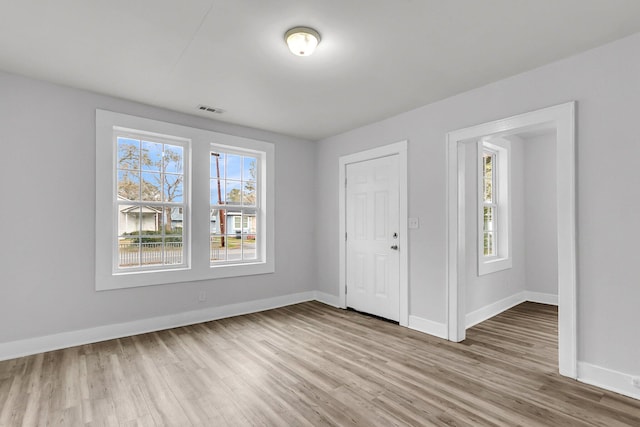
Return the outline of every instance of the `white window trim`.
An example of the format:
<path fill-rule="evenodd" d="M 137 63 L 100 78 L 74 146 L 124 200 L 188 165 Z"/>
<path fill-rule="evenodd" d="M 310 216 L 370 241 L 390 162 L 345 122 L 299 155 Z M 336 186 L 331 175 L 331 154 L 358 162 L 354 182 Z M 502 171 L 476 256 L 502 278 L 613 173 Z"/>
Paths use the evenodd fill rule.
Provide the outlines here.
<path fill-rule="evenodd" d="M 512 240 L 511 195 L 510 191 L 511 185 L 511 142 L 504 138 L 491 138 L 490 140 L 484 139 L 479 140 L 477 145 L 478 169 L 478 191 L 477 195 L 478 205 L 478 239 L 478 276 L 484 275 L 512 268 Z M 483 152 L 486 150 L 496 153 L 496 163 L 494 171 L 495 186 L 497 191 L 497 200 L 498 206 L 496 218 L 496 230 L 497 238 L 496 242 L 497 254 L 492 256 L 484 256 L 484 249 L 483 219 L 484 205 L 483 166 Z"/>
<path fill-rule="evenodd" d="M 95 272 L 96 290 L 105 290 L 222 278 L 271 273 L 275 272 L 275 199 L 274 195 L 275 181 L 275 146 L 271 143 L 133 116 L 96 109 L 96 268 Z M 116 157 L 113 140 L 114 127 L 132 129 L 139 133 L 148 132 L 191 140 L 191 151 L 185 153 L 190 169 L 184 172 L 190 184 L 188 197 L 192 209 L 187 209 L 191 224 L 185 237 L 190 244 L 187 253 L 186 267 L 148 271 L 141 271 L 113 274 L 113 237 L 118 224 L 114 224 L 113 203 L 114 173 Z M 210 265 L 209 256 L 209 226 L 209 158 L 212 143 L 264 153 L 261 166 L 261 206 L 263 234 L 261 251 L 262 259 L 256 262 L 238 264 Z"/>

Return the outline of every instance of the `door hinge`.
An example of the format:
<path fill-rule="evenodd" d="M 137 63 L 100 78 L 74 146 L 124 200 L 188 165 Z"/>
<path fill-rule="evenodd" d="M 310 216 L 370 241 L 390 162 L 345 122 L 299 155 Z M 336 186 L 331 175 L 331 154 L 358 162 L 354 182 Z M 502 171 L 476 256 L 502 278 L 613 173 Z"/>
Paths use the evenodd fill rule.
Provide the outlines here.
<path fill-rule="evenodd" d="M 348 290 L 348 286 L 345 285 L 345 296 L 347 294 Z"/>
<path fill-rule="evenodd" d="M 347 185 L 347 179 L 345 176 L 345 183 L 344 181 L 345 187 L 346 189 Z"/>
<path fill-rule="evenodd" d="M 345 232 L 345 242 L 347 239 L 347 232 Z"/>

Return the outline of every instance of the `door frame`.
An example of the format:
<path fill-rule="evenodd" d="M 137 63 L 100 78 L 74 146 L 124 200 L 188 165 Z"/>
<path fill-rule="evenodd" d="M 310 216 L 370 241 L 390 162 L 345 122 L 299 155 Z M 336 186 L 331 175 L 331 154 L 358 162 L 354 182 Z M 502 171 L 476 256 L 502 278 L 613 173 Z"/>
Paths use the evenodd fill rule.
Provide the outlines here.
<path fill-rule="evenodd" d="M 466 288 L 464 269 L 466 264 L 464 183 L 465 179 L 463 144 L 471 140 L 476 140 L 485 136 L 513 132 L 543 125 L 548 125 L 556 129 L 557 207 L 558 281 L 558 339 L 559 371 L 561 375 L 573 378 L 577 376 L 576 259 L 576 231 L 575 178 L 576 168 L 575 145 L 575 101 L 527 113 L 454 131 L 447 134 L 447 279 L 448 310 L 447 317 L 448 340 L 456 342 L 464 340 L 466 327 L 465 319 L 466 309 L 465 300 Z"/>
<path fill-rule="evenodd" d="M 399 209 L 399 236 L 398 241 L 399 249 L 399 325 L 407 327 L 409 318 L 408 309 L 409 303 L 408 280 L 408 252 L 409 248 L 408 225 L 407 166 L 408 157 L 407 152 L 408 140 L 399 142 L 340 157 L 339 162 L 339 280 L 339 304 L 341 308 L 346 308 L 346 232 L 346 168 L 348 164 L 356 163 L 394 155 L 398 155 Z"/>

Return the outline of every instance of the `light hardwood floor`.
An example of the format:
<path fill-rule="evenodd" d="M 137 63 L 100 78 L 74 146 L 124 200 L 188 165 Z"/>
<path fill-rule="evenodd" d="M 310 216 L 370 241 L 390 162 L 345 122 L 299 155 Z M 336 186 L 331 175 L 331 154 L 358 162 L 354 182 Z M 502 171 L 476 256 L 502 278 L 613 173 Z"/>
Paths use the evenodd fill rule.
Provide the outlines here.
<path fill-rule="evenodd" d="M 110 341 L 0 362 L 0 426 L 90 425 L 151 426 L 307 426 L 311 425 L 364 426 L 428 425 L 511 426 L 640 426 L 640 402 L 558 376 L 556 369 L 557 310 L 553 307 L 526 302 L 469 330 L 466 342 L 455 344 L 367 316 L 311 302 L 259 313 Z"/>

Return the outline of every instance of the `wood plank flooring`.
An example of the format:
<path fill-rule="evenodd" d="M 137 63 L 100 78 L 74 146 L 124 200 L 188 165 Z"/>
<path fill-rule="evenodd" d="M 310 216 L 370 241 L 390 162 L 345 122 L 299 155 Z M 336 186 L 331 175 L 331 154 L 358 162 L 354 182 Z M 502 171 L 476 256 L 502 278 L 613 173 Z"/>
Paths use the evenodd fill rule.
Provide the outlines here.
<path fill-rule="evenodd" d="M 109 341 L 0 362 L 0 426 L 343 426 L 640 426 L 640 402 L 556 375 L 557 365 L 557 308 L 527 302 L 469 330 L 466 342 L 455 344 L 354 312 L 335 309 L 314 301 L 259 313 Z"/>

